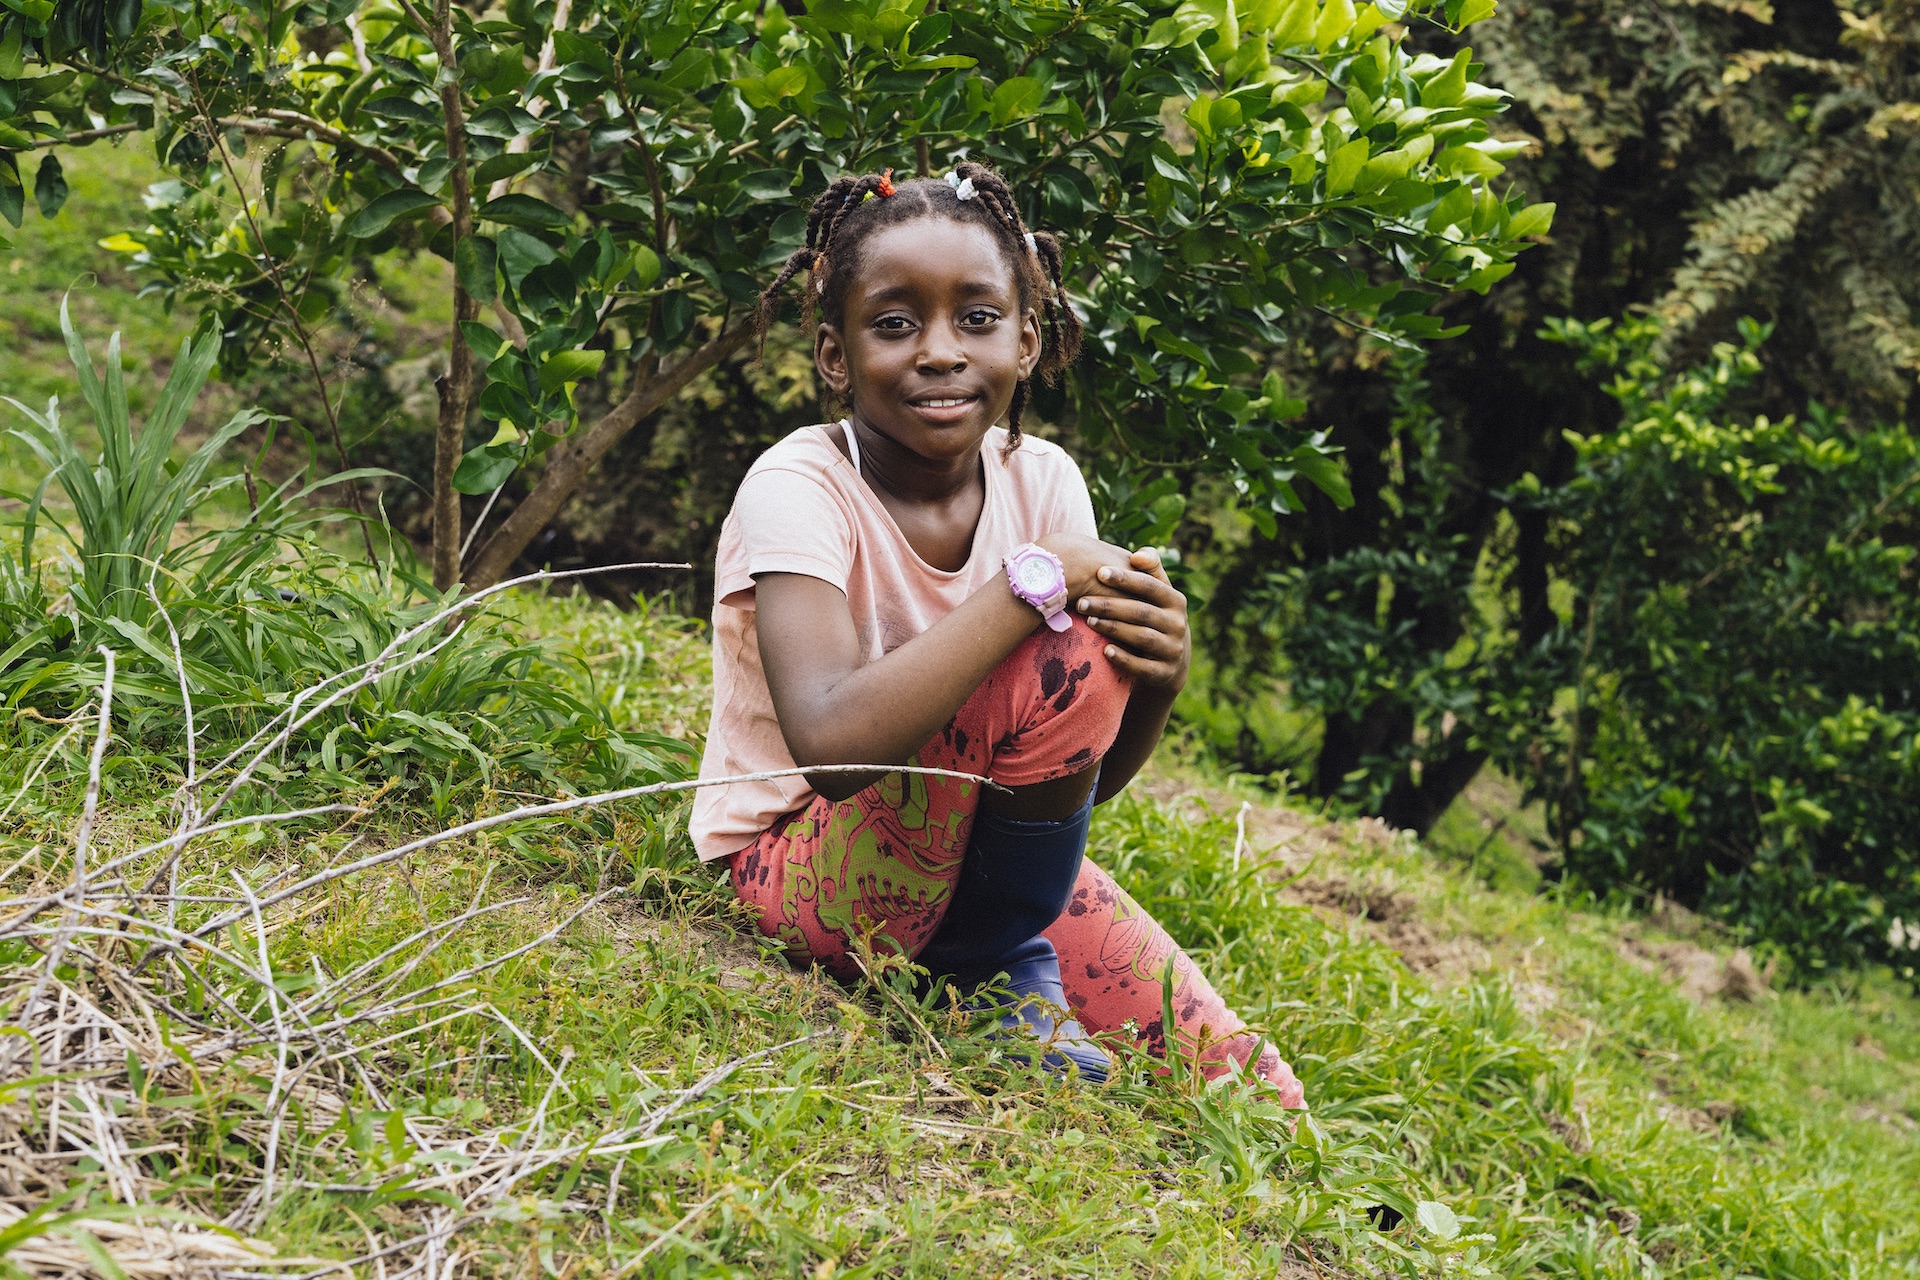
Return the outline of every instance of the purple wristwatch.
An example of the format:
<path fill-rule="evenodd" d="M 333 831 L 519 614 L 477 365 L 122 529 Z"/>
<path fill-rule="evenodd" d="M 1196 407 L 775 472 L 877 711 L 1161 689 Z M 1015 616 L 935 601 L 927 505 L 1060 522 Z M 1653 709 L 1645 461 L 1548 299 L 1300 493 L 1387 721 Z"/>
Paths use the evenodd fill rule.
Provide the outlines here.
<path fill-rule="evenodd" d="M 1028 543 L 1007 556 L 1004 561 L 1010 587 L 1016 597 L 1040 611 L 1048 627 L 1057 632 L 1067 630 L 1072 620 L 1066 608 L 1069 598 L 1063 565 L 1058 557 L 1036 544 Z"/>

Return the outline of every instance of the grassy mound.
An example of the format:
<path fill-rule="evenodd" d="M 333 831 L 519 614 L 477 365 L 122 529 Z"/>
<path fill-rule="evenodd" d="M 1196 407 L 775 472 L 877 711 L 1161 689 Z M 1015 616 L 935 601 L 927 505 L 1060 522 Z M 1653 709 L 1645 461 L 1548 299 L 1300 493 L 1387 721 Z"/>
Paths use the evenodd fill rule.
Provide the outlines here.
<path fill-rule="evenodd" d="M 178 830 L 179 752 L 109 736 L 83 892 L 72 890 L 95 718 L 58 726 L 16 713 L 0 729 L 0 939 L 11 1080 L 0 1098 L 0 1251 L 34 1274 L 308 1273 L 329 1259 L 367 1274 L 1106 1275 L 1898 1276 L 1920 1274 L 1920 1006 L 1885 982 L 1777 995 L 1729 974 L 1723 949 L 1670 916 L 1663 927 L 1486 882 L 1371 824 L 1329 823 L 1243 797 L 1205 776 L 1162 776 L 1097 815 L 1092 851 L 1197 954 L 1224 991 L 1279 1043 L 1306 1083 L 1314 1118 L 1296 1127 L 1248 1095 L 1133 1059 L 1110 1088 L 1075 1088 L 1010 1060 L 979 1032 L 915 1006 L 902 988 L 851 990 L 768 957 L 685 845 L 683 800 L 667 795 L 504 823 L 381 861 L 383 851 L 565 792 L 563 752 L 531 780 L 507 761 L 457 787 L 292 759 L 252 792 L 241 813 L 346 801 L 360 812 L 247 824 L 197 837 L 165 875 L 168 847 L 113 862 Z M 683 621 L 531 596 L 509 606 L 511 628 L 548 655 L 543 682 L 610 710 L 614 730 L 686 733 L 704 724 L 704 648 Z"/>

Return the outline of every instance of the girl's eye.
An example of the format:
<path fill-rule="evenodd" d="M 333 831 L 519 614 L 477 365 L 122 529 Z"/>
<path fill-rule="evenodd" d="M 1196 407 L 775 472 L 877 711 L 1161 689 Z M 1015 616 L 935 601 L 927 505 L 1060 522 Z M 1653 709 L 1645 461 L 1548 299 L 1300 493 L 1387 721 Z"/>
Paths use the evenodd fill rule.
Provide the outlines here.
<path fill-rule="evenodd" d="M 894 315 L 882 316 L 875 321 L 873 327 L 879 330 L 887 332 L 902 332 L 911 326 L 904 316 Z"/>
<path fill-rule="evenodd" d="M 982 327 L 990 325 L 998 319 L 997 314 L 988 310 L 975 308 L 966 313 L 963 317 L 963 323 L 973 327 Z"/>

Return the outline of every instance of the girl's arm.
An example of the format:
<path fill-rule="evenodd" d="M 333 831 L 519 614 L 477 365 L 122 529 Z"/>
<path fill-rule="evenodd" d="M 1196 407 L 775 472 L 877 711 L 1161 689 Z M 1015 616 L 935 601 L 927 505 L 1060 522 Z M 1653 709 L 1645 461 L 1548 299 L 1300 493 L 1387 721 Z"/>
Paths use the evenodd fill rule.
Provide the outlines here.
<path fill-rule="evenodd" d="M 756 625 L 761 658 L 778 721 L 790 754 L 799 766 L 904 763 L 934 737 L 992 672 L 1041 622 L 1038 612 L 1014 596 L 1003 577 L 996 576 L 928 630 L 878 660 L 864 664 L 859 639 L 843 592 L 826 581 L 800 574 L 772 573 L 756 577 Z M 1100 570 L 1125 571 L 1128 561 L 1124 550 L 1082 535 L 1056 534 L 1038 540 L 1063 561 L 1071 598 L 1110 588 L 1096 577 Z M 874 782 L 878 773 L 809 775 L 808 783 L 829 800 L 842 800 Z"/>

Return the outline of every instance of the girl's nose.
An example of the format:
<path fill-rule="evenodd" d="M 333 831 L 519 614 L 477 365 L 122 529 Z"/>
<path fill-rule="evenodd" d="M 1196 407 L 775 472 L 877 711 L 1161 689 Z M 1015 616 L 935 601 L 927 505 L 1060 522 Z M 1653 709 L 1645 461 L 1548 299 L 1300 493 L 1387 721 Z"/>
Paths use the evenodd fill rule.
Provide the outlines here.
<path fill-rule="evenodd" d="M 968 363 L 964 345 L 956 332 L 936 326 L 930 326 L 924 331 L 926 339 L 919 354 L 919 365 L 923 371 L 945 373 L 962 371 Z"/>

